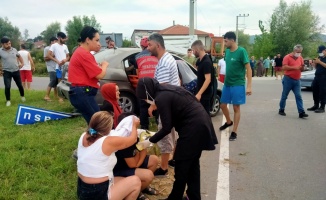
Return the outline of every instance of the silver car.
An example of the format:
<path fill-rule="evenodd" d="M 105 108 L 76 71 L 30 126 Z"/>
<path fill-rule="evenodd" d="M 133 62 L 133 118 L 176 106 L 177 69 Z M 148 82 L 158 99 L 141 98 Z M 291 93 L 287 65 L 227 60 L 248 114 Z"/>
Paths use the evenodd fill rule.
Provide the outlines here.
<path fill-rule="evenodd" d="M 306 87 L 304 88 L 311 89 L 312 87 L 312 83 L 315 76 L 315 70 L 310 70 L 312 71 L 305 71 L 301 73 L 301 77 L 300 79 L 301 83 L 301 87 Z"/>
<path fill-rule="evenodd" d="M 139 53 L 142 50 L 139 48 L 120 48 L 116 49 L 106 49 L 99 52 L 94 55 L 97 62 L 100 63 L 105 60 L 109 63 L 108 69 L 104 78 L 100 80 L 100 86 L 108 82 L 113 82 L 117 84 L 119 88 L 120 94 L 119 104 L 124 112 L 131 112 L 138 113 L 138 101 L 139 101 L 136 97 L 136 87 L 138 78 L 137 78 L 135 70 L 133 66 L 135 63 L 135 55 Z M 69 88 L 70 84 L 67 80 L 68 74 L 68 67 L 63 69 L 63 79 L 57 86 L 59 95 L 64 98 L 69 99 Z M 212 107 L 211 116 L 216 116 L 220 109 L 220 100 L 221 90 L 217 88 L 217 96 L 215 99 L 215 103 Z M 197 69 L 195 69 L 180 57 L 174 54 L 171 55 L 177 60 L 181 60 L 184 66 L 188 66 L 195 74 Z M 103 102 L 103 98 L 100 92 L 96 96 L 96 101 L 100 106 Z"/>

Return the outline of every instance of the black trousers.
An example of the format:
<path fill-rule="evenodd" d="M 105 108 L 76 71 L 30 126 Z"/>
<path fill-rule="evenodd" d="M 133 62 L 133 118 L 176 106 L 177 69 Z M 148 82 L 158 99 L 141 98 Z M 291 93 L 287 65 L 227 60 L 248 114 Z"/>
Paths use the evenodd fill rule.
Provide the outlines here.
<path fill-rule="evenodd" d="M 325 108 L 326 98 L 326 75 L 316 75 L 313 81 L 313 97 L 314 103 L 315 105 L 319 105 L 320 102 L 320 108 Z"/>
<path fill-rule="evenodd" d="M 6 100 L 9 101 L 10 101 L 10 93 L 11 85 L 11 81 L 13 78 L 19 90 L 21 98 L 22 97 L 24 96 L 24 88 L 23 88 L 19 70 L 14 72 L 10 72 L 5 70 L 3 70 L 3 77 L 5 88 L 5 92 Z"/>
<path fill-rule="evenodd" d="M 168 198 L 168 200 L 182 200 L 186 185 L 187 185 L 187 192 L 186 190 L 187 195 L 190 200 L 201 200 L 200 185 L 200 160 L 201 152 L 200 154 L 191 159 L 185 160 L 175 160 L 175 169 L 174 167 L 175 173 L 175 179 L 172 190 Z"/>

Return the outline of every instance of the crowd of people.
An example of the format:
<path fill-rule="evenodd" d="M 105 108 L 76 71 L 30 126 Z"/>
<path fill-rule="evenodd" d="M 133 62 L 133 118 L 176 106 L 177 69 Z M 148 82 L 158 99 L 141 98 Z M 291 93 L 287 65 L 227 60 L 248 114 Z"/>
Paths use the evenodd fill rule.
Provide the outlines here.
<path fill-rule="evenodd" d="M 201 199 L 200 184 L 200 159 L 203 150 L 214 150 L 218 140 L 210 117 L 211 99 L 215 89 L 216 74 L 211 57 L 206 52 L 201 40 L 194 41 L 184 59 L 197 70 L 195 92 L 190 92 L 182 83 L 178 68 L 177 62 L 165 48 L 162 35 L 154 33 L 140 41 L 142 51 L 135 56 L 136 73 L 139 78 L 135 94 L 139 100 L 140 110 L 140 119 L 133 113 L 122 112 L 118 102 L 120 93 L 117 83 L 108 83 L 101 85 L 99 81 L 104 77 L 109 67 L 108 61 L 97 63 L 92 52 L 98 52 L 101 48 L 99 31 L 90 26 L 85 26 L 80 33 L 79 43 L 70 59 L 69 51 L 65 43 L 68 37 L 62 32 L 51 38 L 48 46 L 43 50 L 50 81 L 46 90 L 44 100 L 51 101 L 50 94 L 52 88 L 55 96 L 61 103 L 56 86 L 62 77 L 62 69 L 70 60 L 68 78 L 71 84 L 69 92 L 69 101 L 85 119 L 87 129 L 80 137 L 76 151 L 78 180 L 77 185 L 77 195 L 79 199 L 115 199 L 145 200 L 149 198 L 144 194 L 157 195 L 158 191 L 150 185 L 155 177 L 164 177 L 168 174 L 169 164 L 173 163 L 175 180 L 170 195 L 165 199 L 172 200 L 190 199 L 195 200 Z M 252 77 L 257 66 L 256 76 L 266 76 L 271 65 L 275 71 L 277 80 L 281 76 L 283 87 L 280 103 L 279 114 L 285 116 L 286 99 L 290 91 L 294 93 L 300 118 L 308 117 L 304 109 L 300 91 L 300 76 L 304 65 L 301 55 L 303 48 L 300 44 L 294 46 L 293 51 L 284 57 L 279 54 L 272 60 L 261 57 L 257 62 L 253 56 L 249 59 L 246 49 L 237 45 L 235 32 L 227 32 L 224 36 L 225 51 L 222 58 L 218 61 L 217 78 L 223 85 L 220 107 L 227 121 L 219 128 L 220 132 L 232 126 L 229 137 L 230 142 L 237 140 L 240 120 L 240 106 L 246 103 L 246 96 L 252 94 Z M 35 69 L 33 60 L 23 44 L 20 51 L 11 47 L 10 38 L 2 37 L 1 42 L 0 57 L 2 62 L 5 87 L 6 105 L 11 106 L 10 95 L 11 78 L 15 81 L 20 92 L 21 100 L 25 102 L 24 89 L 29 89 L 32 76 L 31 72 Z M 319 57 L 314 60 L 316 70 L 313 93 L 314 105 L 307 110 L 319 113 L 325 112 L 326 94 L 326 47 L 321 45 L 318 49 Z M 138 127 L 145 130 L 149 128 L 149 117 L 153 116 L 156 111 L 158 119 L 158 130 L 154 135 L 139 142 Z M 160 157 L 148 154 L 147 148 L 156 142 L 161 152 Z M 94 98 L 99 90 L 104 99 L 102 106 L 98 105 Z M 116 49 L 114 42 L 110 37 L 106 38 L 108 49 Z M 232 104 L 234 113 L 232 120 L 227 104 Z"/>

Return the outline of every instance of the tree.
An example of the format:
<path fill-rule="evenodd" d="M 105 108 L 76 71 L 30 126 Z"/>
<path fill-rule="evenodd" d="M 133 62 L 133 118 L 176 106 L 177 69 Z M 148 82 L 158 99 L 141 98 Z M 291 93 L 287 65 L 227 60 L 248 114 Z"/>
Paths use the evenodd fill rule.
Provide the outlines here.
<path fill-rule="evenodd" d="M 123 41 L 122 47 L 131 47 L 132 45 L 132 44 L 131 40 L 129 40 L 125 38 Z"/>
<path fill-rule="evenodd" d="M 270 32 L 272 35 L 272 40 L 274 45 L 275 43 L 274 54 L 279 52 L 281 55 L 285 55 L 293 50 L 294 45 L 298 44 L 302 44 L 304 48 L 303 55 L 307 56 L 315 54 L 316 48 L 320 42 L 320 38 L 316 37 L 324 28 L 324 26 L 318 27 L 320 20 L 319 16 L 315 15 L 311 8 L 311 1 L 303 1 L 299 3 L 294 2 L 289 7 L 284 0 L 280 0 L 279 6 L 275 9 L 272 15 L 270 22 Z"/>
<path fill-rule="evenodd" d="M 52 37 L 56 37 L 57 33 L 60 32 L 61 26 L 62 25 L 58 22 L 54 22 L 52 23 L 46 27 L 46 30 L 45 30 L 41 33 L 41 37 L 42 36 L 45 43 L 49 45 L 50 43 L 50 38 Z"/>
<path fill-rule="evenodd" d="M 268 56 L 272 56 L 274 55 L 273 51 L 275 47 L 272 40 L 272 35 L 269 33 L 267 31 L 264 26 L 262 21 L 260 19 L 259 21 L 259 27 L 262 33 L 262 34 L 255 37 L 255 41 L 254 41 L 252 54 L 257 58 L 261 58 L 260 57 L 266 58 Z"/>
<path fill-rule="evenodd" d="M 24 31 L 24 35 L 23 40 L 26 41 L 27 41 L 27 40 L 29 36 L 28 30 L 26 28 Z"/>
<path fill-rule="evenodd" d="M 0 33 L 1 39 L 4 36 L 6 36 L 10 38 L 12 45 L 14 48 L 19 49 L 19 45 L 20 41 L 19 39 L 21 36 L 21 34 L 18 27 L 12 25 L 9 21 L 7 17 L 4 18 L 0 17 Z"/>
<path fill-rule="evenodd" d="M 239 30 L 238 32 L 238 36 L 237 41 L 238 39 L 238 45 L 246 49 L 248 53 L 251 52 L 252 48 L 252 45 L 250 43 L 250 35 L 244 33 L 244 30 Z"/>
<path fill-rule="evenodd" d="M 77 47 L 77 40 L 80 36 L 80 33 L 84 26 L 91 26 L 98 30 L 100 33 L 101 26 L 97 21 L 94 15 L 90 16 L 92 17 L 84 16 L 83 17 L 77 16 L 73 16 L 73 18 L 72 20 L 68 20 L 65 29 L 67 33 L 69 39 L 67 42 L 68 49 L 72 50 L 76 45 Z"/>

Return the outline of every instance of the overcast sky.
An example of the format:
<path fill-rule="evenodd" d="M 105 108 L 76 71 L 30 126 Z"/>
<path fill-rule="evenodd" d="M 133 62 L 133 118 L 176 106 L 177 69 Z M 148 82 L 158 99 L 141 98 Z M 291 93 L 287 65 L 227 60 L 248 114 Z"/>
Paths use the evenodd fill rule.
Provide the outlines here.
<path fill-rule="evenodd" d="M 45 27 L 54 22 L 61 22 L 61 30 L 65 32 L 66 22 L 76 16 L 89 16 L 94 15 L 96 19 L 101 25 L 101 30 L 105 33 L 122 33 L 124 38 L 130 38 L 134 29 L 145 29 L 160 30 L 173 25 L 173 20 L 176 24 L 189 25 L 189 0 L 91 0 L 58 0 L 54 1 L 44 0 L 12 0 L 10 1 L 1 1 L 0 17 L 7 17 L 13 26 L 17 26 L 23 35 L 25 29 L 29 30 L 29 37 L 34 38 L 47 28 Z M 236 30 L 236 16 L 240 14 L 249 14 L 249 17 L 239 17 L 239 28 L 245 30 L 245 33 L 253 35 L 261 33 L 258 27 L 258 20 L 262 20 L 266 24 L 270 18 L 273 11 L 279 4 L 279 0 L 197 0 L 197 29 L 211 33 L 217 36 L 221 35 L 230 30 Z M 312 0 L 312 9 L 320 18 L 321 24 L 326 24 L 326 0 Z M 284 0 L 289 4 L 296 2 L 300 2 L 300 0 Z M 322 32 L 326 33 L 326 29 Z"/>

